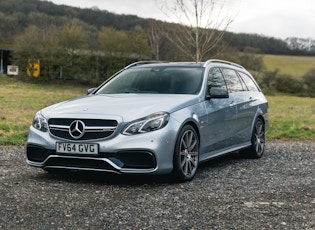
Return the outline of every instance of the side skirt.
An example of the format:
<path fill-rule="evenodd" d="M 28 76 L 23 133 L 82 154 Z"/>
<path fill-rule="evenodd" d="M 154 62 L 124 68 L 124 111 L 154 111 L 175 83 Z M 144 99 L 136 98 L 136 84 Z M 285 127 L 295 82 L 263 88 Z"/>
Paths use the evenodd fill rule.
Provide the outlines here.
<path fill-rule="evenodd" d="M 250 141 L 241 144 L 232 146 L 227 148 L 222 149 L 211 152 L 200 154 L 199 158 L 199 162 L 204 162 L 208 160 L 222 156 L 230 153 L 233 152 L 247 148 L 251 146 L 251 142 Z"/>

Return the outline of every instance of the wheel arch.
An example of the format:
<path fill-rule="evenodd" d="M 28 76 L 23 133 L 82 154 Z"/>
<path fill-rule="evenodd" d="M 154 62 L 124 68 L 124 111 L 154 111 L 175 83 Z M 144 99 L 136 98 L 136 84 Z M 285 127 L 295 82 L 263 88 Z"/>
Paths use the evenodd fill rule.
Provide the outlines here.
<path fill-rule="evenodd" d="M 199 128 L 196 123 L 192 121 L 187 121 L 189 122 L 185 123 L 183 127 L 186 125 L 188 125 L 192 126 L 195 130 L 198 136 L 199 141 L 200 143 L 200 132 Z"/>
<path fill-rule="evenodd" d="M 267 126 L 266 128 L 267 121 L 262 110 L 259 108 L 256 113 L 252 122 L 251 127 L 251 133 L 253 133 L 254 127 L 256 122 L 258 118 L 262 118 L 261 119 L 263 122 L 265 126 L 265 132 L 266 130 Z"/>
<path fill-rule="evenodd" d="M 190 120 L 187 120 L 184 122 L 183 123 L 178 130 L 176 137 L 176 139 L 177 139 L 180 132 L 183 128 L 184 127 L 187 125 L 188 125 L 192 126 L 195 130 L 198 136 L 199 142 L 199 146 L 200 144 L 200 132 L 199 127 L 196 120 L 192 119 L 188 119 Z"/>
<path fill-rule="evenodd" d="M 175 140 L 177 141 L 177 139 L 178 139 L 182 129 L 187 125 L 188 125 L 192 126 L 197 134 L 199 141 L 199 147 L 200 145 L 200 131 L 196 120 L 192 119 L 189 119 L 182 123 L 182 124 L 179 128 L 176 134 L 176 136 Z M 175 153 L 175 149 L 176 147 L 174 143 L 173 150 L 173 154 Z M 173 165 L 174 163 L 174 158 L 173 160 Z"/>

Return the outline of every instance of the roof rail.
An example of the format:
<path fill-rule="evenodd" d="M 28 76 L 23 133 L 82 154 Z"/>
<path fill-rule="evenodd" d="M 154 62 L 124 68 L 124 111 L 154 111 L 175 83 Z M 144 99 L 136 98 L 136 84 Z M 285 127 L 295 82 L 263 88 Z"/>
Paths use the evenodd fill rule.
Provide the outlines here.
<path fill-rule="evenodd" d="M 128 69 L 135 66 L 147 64 L 158 63 L 162 62 L 160 61 L 137 61 L 139 62 L 135 62 L 130 64 L 123 69 Z"/>
<path fill-rule="evenodd" d="M 238 64 L 231 62 L 223 60 L 217 59 L 210 59 L 206 61 L 203 66 L 206 67 L 208 64 L 213 63 L 221 63 L 235 66 L 240 68 L 245 69 L 244 67 Z"/>

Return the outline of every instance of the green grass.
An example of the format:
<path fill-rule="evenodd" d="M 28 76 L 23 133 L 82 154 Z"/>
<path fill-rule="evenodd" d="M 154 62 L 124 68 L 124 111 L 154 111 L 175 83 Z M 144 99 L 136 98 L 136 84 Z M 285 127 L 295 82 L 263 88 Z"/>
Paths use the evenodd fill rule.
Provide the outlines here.
<path fill-rule="evenodd" d="M 40 109 L 44 107 L 61 101 L 80 96 L 85 94 L 85 89 L 77 87 L 62 85 L 46 85 L 26 83 L 17 80 L 13 78 L 9 78 L 3 75 L 0 75 L 0 145 L 24 145 L 25 143 L 29 127 L 36 112 Z"/>
<path fill-rule="evenodd" d="M 298 97 L 290 96 L 271 96 L 267 97 L 269 104 L 269 116 L 270 124 L 268 133 L 267 137 L 270 139 L 295 140 L 315 140 L 315 98 Z"/>
<path fill-rule="evenodd" d="M 268 70 L 272 70 L 279 69 L 279 73 L 284 74 L 288 74 L 294 77 L 300 78 L 301 77 L 310 70 L 310 69 L 315 68 L 315 57 L 300 56 L 296 56 L 274 55 L 264 55 L 263 57 L 264 63 L 266 67 Z"/>
<path fill-rule="evenodd" d="M 22 82 L 15 79 L 0 75 L 0 145 L 25 145 L 28 131 L 30 125 L 36 112 L 40 109 L 46 106 L 65 100 L 84 95 L 88 87 L 77 87 L 66 85 L 47 85 L 27 83 Z M 267 136 L 269 140 L 273 139 L 290 140 L 315 140 L 315 98 L 304 98 L 289 96 L 268 96 L 269 106 L 269 116 L 270 124 Z"/>

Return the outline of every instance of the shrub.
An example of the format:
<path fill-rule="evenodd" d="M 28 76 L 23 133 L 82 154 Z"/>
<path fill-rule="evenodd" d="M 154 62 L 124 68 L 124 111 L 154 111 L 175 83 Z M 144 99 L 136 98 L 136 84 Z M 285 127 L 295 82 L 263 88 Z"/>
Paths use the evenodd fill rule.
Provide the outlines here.
<path fill-rule="evenodd" d="M 307 88 L 307 90 L 311 95 L 315 96 L 315 68 L 314 68 L 310 70 L 303 76 L 303 78 L 304 82 Z"/>
<path fill-rule="evenodd" d="M 300 80 L 296 79 L 294 79 L 291 75 L 285 74 L 280 74 L 282 75 L 278 75 L 275 80 L 275 85 L 276 89 L 280 92 L 292 94 L 299 95 L 302 93 L 303 89 L 303 84 Z"/>
<path fill-rule="evenodd" d="M 258 53 L 260 52 L 254 49 L 249 49 L 249 48 L 245 50 L 244 51 L 244 52 L 239 54 L 239 61 L 241 65 L 242 65 L 248 69 L 254 71 L 261 71 L 265 68 L 263 60 L 263 56 L 260 54 Z"/>

